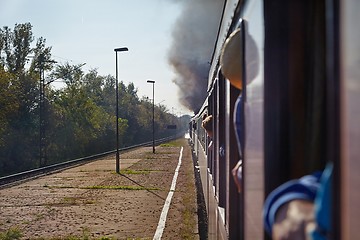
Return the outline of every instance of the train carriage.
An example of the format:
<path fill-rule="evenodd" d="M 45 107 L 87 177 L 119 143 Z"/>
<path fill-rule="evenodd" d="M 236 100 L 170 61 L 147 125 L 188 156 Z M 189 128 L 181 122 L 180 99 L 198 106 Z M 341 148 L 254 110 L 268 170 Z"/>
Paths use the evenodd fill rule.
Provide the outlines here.
<path fill-rule="evenodd" d="M 360 17 L 356 13 L 360 8 L 360 4 L 355 0 L 286 1 L 282 0 L 263 1 L 259 0 L 237 1 L 225 1 L 217 39 L 212 56 L 207 89 L 208 95 L 200 111 L 193 117 L 190 127 L 195 154 L 197 155 L 208 216 L 208 239 L 271 239 L 264 231 L 262 211 L 265 198 L 279 185 L 289 180 L 298 178 L 314 171 L 324 169 L 327 163 L 332 163 L 334 167 L 332 206 L 332 234 L 328 239 L 355 239 L 358 235 L 356 228 L 360 224 L 357 203 L 360 199 L 356 186 L 360 181 L 358 173 L 360 169 L 359 162 L 360 151 L 358 147 L 360 136 L 360 131 L 357 125 L 360 121 L 360 55 L 359 32 L 356 25 Z M 234 59 L 241 70 L 241 88 L 237 87 L 224 76 L 221 55 L 226 45 L 226 41 L 236 30 L 240 34 L 240 49 L 235 51 L 238 56 Z M 241 135 L 242 143 L 239 150 L 234 121 L 234 113 L 239 96 L 242 96 L 241 114 L 242 124 Z M 242 158 L 242 190 L 238 192 L 231 173 L 232 169 L 236 164 Z M 210 140 L 201 125 L 204 115 L 212 115 L 214 136 Z M 212 149 L 207 148 L 210 141 L 213 141 Z"/>

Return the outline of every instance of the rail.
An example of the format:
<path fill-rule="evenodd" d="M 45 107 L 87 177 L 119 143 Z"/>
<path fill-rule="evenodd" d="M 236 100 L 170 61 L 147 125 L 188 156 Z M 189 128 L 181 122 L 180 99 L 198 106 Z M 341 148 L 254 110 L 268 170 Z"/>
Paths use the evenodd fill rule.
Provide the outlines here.
<path fill-rule="evenodd" d="M 90 162 L 99 158 L 115 153 L 117 149 L 113 150 L 88 156 L 67 161 L 38 168 L 22 172 L 9 175 L 8 176 L 0 177 L 0 188 L 8 187 L 31 179 L 50 174 L 55 172 L 60 171 Z M 126 147 L 119 149 L 121 153 L 122 152 L 132 150 L 141 147 L 152 146 L 153 142 L 152 141 L 139 144 Z M 155 140 L 156 145 L 173 140 L 177 139 L 183 136 L 184 132 L 173 136 Z"/>

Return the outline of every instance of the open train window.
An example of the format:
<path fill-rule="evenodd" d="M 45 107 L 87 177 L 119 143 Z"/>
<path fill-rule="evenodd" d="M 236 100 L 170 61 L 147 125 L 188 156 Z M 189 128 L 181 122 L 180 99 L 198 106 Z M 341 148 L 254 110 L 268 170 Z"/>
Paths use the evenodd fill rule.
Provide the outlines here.
<path fill-rule="evenodd" d="M 265 78 L 264 82 L 265 90 L 264 94 L 265 104 L 264 120 L 265 126 L 265 146 L 266 192 L 268 193 L 283 182 L 293 178 L 297 178 L 316 170 L 323 169 L 326 163 L 326 141 L 327 137 L 326 100 L 325 21 L 325 13 L 324 2 L 320 1 L 309 3 L 293 3 L 285 1 L 276 1 L 282 4 L 275 5 L 264 3 L 265 23 Z"/>
<path fill-rule="evenodd" d="M 339 89 L 331 93 L 327 90 L 333 83 L 327 72 L 327 65 L 329 60 L 328 47 L 333 40 L 328 38 L 328 26 L 333 23 L 326 22 L 329 13 L 326 8 L 326 1 L 292 1 L 276 0 L 270 2 L 264 1 L 265 42 L 264 49 L 264 140 L 265 162 L 265 196 L 281 184 L 291 179 L 298 178 L 318 170 L 323 170 L 327 162 L 336 160 L 330 153 L 338 151 L 339 146 L 335 144 L 329 145 L 329 139 L 337 139 L 330 135 L 339 127 L 339 123 L 336 119 L 336 110 L 338 98 L 337 93 Z M 327 111 L 331 108 L 335 109 L 331 117 Z"/>

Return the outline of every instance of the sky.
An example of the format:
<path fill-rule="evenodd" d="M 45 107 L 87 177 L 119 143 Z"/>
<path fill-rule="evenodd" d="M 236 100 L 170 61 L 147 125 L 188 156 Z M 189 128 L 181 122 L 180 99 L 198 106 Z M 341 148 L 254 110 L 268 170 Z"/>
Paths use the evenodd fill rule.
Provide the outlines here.
<path fill-rule="evenodd" d="M 155 80 L 155 103 L 165 105 L 172 114 L 193 114 L 190 110 L 179 102 L 179 88 L 174 82 L 176 73 L 168 60 L 168 53 L 172 43 L 172 30 L 182 11 L 183 7 L 180 0 L 0 0 L 0 27 L 7 26 L 13 29 L 16 23 L 23 23 L 30 22 L 33 27 L 34 45 L 37 38 L 42 37 L 46 38 L 46 46 L 51 46 L 53 59 L 60 64 L 68 62 L 73 65 L 86 63 L 82 68 L 85 73 L 92 69 L 97 69 L 99 75 L 115 75 L 115 55 L 114 48 L 127 47 L 129 52 L 118 52 L 119 81 L 123 81 L 126 85 L 132 81 L 137 88 L 139 98 L 144 96 L 152 99 L 152 85 L 145 81 L 150 80 Z"/>

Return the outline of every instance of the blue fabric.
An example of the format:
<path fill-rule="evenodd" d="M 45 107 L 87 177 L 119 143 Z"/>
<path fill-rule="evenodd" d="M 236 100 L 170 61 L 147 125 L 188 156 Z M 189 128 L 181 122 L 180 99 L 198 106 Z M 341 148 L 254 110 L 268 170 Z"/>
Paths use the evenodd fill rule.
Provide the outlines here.
<path fill-rule="evenodd" d="M 264 218 L 264 223 L 265 229 L 271 237 L 272 233 L 272 226 L 274 223 L 277 210 L 285 203 L 295 199 L 301 199 L 305 200 L 314 201 L 318 190 L 320 186 L 320 182 L 321 172 L 316 172 L 311 175 L 307 175 L 297 180 L 292 180 L 285 183 L 281 185 L 272 192 L 269 195 L 265 201 L 263 212 Z"/>
<path fill-rule="evenodd" d="M 234 112 L 234 117 L 233 122 L 234 120 L 234 125 L 237 141 L 239 154 L 241 159 L 242 159 L 244 143 L 244 120 L 243 107 L 242 94 L 240 94 L 237 99 L 235 103 Z"/>
<path fill-rule="evenodd" d="M 321 184 L 316 197 L 315 202 L 315 218 L 317 223 L 317 227 L 316 231 L 312 233 L 312 240 L 326 240 L 330 232 L 332 223 L 331 220 L 332 213 L 331 209 L 332 203 L 332 178 L 333 164 L 329 163 L 326 167 L 321 177 L 320 182 Z"/>

